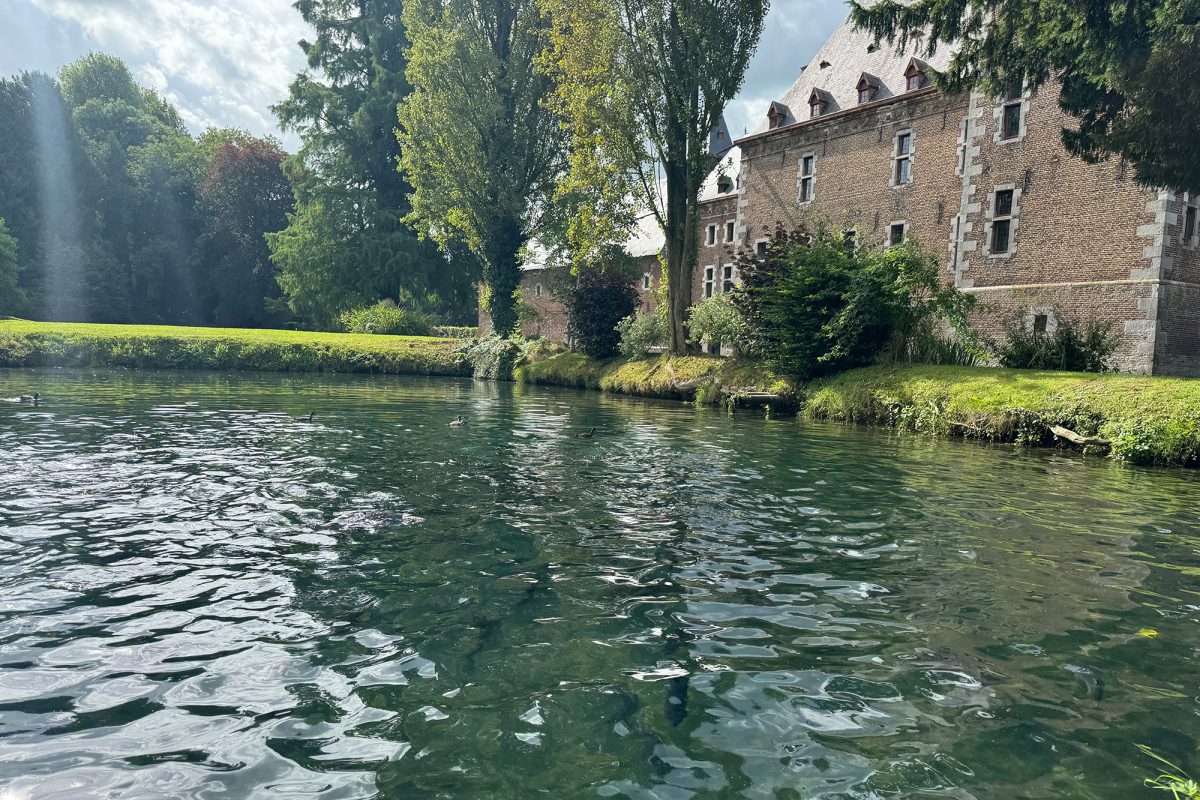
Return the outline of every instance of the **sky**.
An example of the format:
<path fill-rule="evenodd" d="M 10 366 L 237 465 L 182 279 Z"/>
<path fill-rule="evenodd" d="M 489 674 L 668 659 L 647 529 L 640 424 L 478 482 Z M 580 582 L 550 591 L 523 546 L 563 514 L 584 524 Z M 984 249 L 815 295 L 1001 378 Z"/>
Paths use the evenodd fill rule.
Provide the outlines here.
<path fill-rule="evenodd" d="M 122 57 L 141 84 L 152 87 L 173 101 L 194 134 L 212 126 L 244 128 L 258 135 L 274 134 L 291 151 L 299 145 L 294 136 L 281 133 L 269 107 L 283 98 L 294 75 L 305 66 L 297 42 L 310 32 L 289 0 L 0 0 L 0 77 L 31 69 L 55 73 L 61 66 L 92 50 Z M 728 125 L 735 138 L 757 127 L 771 100 L 781 97 L 822 42 L 844 18 L 848 9 L 842 0 L 774 0 L 759 48 L 747 73 L 743 90 L 726 111 Z"/>

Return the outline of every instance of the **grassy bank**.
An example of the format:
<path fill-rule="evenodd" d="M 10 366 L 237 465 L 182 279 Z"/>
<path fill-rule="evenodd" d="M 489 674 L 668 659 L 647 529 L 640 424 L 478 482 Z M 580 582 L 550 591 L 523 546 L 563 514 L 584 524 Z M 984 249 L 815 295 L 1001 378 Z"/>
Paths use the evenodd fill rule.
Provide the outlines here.
<path fill-rule="evenodd" d="M 1200 465 L 1200 380 L 1105 374 L 1048 372 L 965 367 L 912 366 L 863 368 L 808 386 L 803 413 L 814 418 L 1037 446 L 1063 443 L 1049 429 L 1055 425 L 1100 441 L 1088 447 L 1128 462 L 1170 465 Z"/>
<path fill-rule="evenodd" d="M 460 344 L 456 339 L 268 330 L 55 323 L 0 320 L 0 366 L 81 366 L 274 371 L 343 372 L 429 375 L 469 375 L 469 367 L 455 354 Z"/>
<path fill-rule="evenodd" d="M 563 353 L 517 367 L 515 374 L 516 380 L 527 383 L 595 389 L 622 394 L 692 401 L 705 405 L 729 404 L 761 407 L 767 403 L 780 410 L 794 409 L 799 396 L 794 384 L 760 364 L 734 361 L 713 356 L 683 356 L 595 361 L 577 353 Z"/>

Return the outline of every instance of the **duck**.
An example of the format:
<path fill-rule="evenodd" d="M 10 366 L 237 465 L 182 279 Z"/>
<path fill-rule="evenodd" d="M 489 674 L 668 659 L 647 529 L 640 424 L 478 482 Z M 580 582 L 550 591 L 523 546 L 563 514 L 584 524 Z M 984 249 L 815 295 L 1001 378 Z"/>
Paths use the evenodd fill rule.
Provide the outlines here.
<path fill-rule="evenodd" d="M 311 411 L 305 416 L 296 418 L 301 421 L 304 421 L 308 423 L 312 423 L 314 418 L 315 412 Z"/>
<path fill-rule="evenodd" d="M 466 420 L 461 414 L 449 423 L 450 427 L 457 428 L 466 426 Z"/>
<path fill-rule="evenodd" d="M 19 398 L 19 403 L 23 405 L 28 405 L 39 406 L 40 396 L 39 392 L 35 392 L 30 395 L 21 395 Z"/>
<path fill-rule="evenodd" d="M 593 437 L 596 431 L 596 427 L 592 427 L 589 431 L 576 434 L 577 438 L 586 439 L 594 438 Z"/>

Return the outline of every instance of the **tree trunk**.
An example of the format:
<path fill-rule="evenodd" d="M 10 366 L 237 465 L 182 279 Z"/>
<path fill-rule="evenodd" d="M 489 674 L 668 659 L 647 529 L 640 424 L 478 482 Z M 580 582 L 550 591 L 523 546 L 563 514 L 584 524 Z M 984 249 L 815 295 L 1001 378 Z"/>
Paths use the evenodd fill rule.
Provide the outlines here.
<path fill-rule="evenodd" d="M 519 252 L 524 243 L 519 220 L 505 218 L 495 220 L 492 233 L 486 246 L 486 258 L 484 268 L 484 277 L 489 296 L 488 308 L 492 321 L 493 333 L 507 337 L 515 331 L 517 325 L 516 304 L 513 296 L 520 283 Z"/>
<path fill-rule="evenodd" d="M 690 218 L 687 178 L 688 172 L 685 165 L 668 164 L 664 165 L 666 176 L 666 229 L 668 318 L 670 326 L 670 346 L 672 354 L 684 354 L 689 351 L 686 326 L 687 314 L 692 302 L 692 272 L 691 241 L 694 237 L 694 222 Z"/>

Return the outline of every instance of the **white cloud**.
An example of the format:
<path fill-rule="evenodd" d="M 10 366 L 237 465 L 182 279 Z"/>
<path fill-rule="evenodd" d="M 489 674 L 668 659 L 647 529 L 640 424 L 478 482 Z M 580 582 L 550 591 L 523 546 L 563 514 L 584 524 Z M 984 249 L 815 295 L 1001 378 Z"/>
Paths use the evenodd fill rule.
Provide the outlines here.
<path fill-rule="evenodd" d="M 240 126 L 260 134 L 279 132 L 269 107 L 285 96 L 288 84 L 305 63 L 297 40 L 312 33 L 287 0 L 29 0 L 44 16 L 78 25 L 96 49 L 122 57 L 140 81 L 157 89 L 177 104 L 188 125 L 196 131 L 209 126 Z"/>

